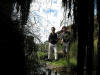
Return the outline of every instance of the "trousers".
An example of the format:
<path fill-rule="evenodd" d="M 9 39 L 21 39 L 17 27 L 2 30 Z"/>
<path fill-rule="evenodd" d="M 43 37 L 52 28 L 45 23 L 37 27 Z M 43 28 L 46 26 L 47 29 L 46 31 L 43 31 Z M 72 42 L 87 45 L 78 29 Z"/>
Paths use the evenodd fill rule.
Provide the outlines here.
<path fill-rule="evenodd" d="M 53 44 L 49 43 L 48 55 L 48 59 L 51 59 L 51 55 L 54 49 L 54 52 L 55 60 L 58 59 L 57 49 L 57 45 L 55 44 Z"/>
<path fill-rule="evenodd" d="M 66 54 L 68 51 L 68 49 L 69 43 L 67 43 L 63 42 L 63 50 Z"/>

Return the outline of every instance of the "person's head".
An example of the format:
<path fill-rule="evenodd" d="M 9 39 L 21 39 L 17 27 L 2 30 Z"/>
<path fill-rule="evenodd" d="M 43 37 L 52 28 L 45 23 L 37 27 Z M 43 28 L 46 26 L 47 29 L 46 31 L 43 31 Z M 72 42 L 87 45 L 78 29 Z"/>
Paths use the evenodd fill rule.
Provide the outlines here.
<path fill-rule="evenodd" d="M 63 32 L 66 32 L 67 31 L 67 27 L 65 26 L 63 26 L 62 29 Z"/>
<path fill-rule="evenodd" d="M 55 33 L 55 27 L 51 27 L 52 34 L 53 33 Z"/>

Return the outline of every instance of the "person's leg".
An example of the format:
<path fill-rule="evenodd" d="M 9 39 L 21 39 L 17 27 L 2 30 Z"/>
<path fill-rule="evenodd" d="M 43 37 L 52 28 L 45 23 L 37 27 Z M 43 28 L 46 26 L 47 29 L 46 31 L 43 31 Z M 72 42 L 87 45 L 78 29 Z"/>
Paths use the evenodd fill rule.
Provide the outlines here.
<path fill-rule="evenodd" d="M 67 53 L 68 51 L 68 43 L 64 43 L 64 52 Z"/>
<path fill-rule="evenodd" d="M 68 48 L 67 43 L 65 47 L 65 52 L 68 53 Z"/>
<path fill-rule="evenodd" d="M 69 52 L 68 47 L 68 43 L 65 43 L 65 52 L 66 52 L 65 56 L 68 61 L 69 64 Z"/>
<path fill-rule="evenodd" d="M 65 55 L 66 53 L 66 45 L 67 44 L 63 43 L 63 51 Z"/>
<path fill-rule="evenodd" d="M 52 46 L 50 42 L 49 44 L 48 55 L 48 59 L 51 59 L 51 52 Z"/>
<path fill-rule="evenodd" d="M 54 52 L 55 60 L 59 59 L 58 58 L 57 47 L 57 45 L 55 45 L 54 48 Z"/>

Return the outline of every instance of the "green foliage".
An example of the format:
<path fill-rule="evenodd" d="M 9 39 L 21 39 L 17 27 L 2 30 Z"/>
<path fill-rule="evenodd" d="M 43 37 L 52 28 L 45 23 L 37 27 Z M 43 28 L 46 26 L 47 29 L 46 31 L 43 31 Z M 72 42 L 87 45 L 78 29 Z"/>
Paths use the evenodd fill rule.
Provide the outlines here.
<path fill-rule="evenodd" d="M 70 55 L 69 59 L 69 63 L 68 64 L 68 59 L 67 61 L 65 57 L 63 58 L 59 58 L 59 60 L 57 61 L 53 60 L 52 62 L 48 62 L 42 59 L 44 63 L 45 62 L 46 64 L 46 62 L 51 65 L 54 66 L 59 66 L 63 67 L 64 66 L 65 67 L 66 65 L 66 67 L 70 65 L 71 66 L 76 66 L 77 64 L 77 51 L 78 47 L 77 49 L 78 43 L 77 39 L 76 41 L 73 41 L 70 46 L 70 50 L 69 55 Z M 38 53 L 38 57 L 40 58 L 44 58 L 42 57 L 47 56 L 47 52 L 45 52 L 39 51 Z M 98 40 L 96 38 L 94 41 L 94 54 L 98 53 L 97 52 L 97 44 Z M 60 43 L 60 40 L 57 45 L 58 49 L 58 53 L 61 52 L 62 52 L 62 47 Z M 53 54 L 52 53 L 52 55 L 53 55 Z M 53 56 L 53 58 L 54 58 L 54 57 Z"/>
<path fill-rule="evenodd" d="M 74 57 L 70 59 L 70 65 L 72 66 L 76 66 L 77 64 L 77 59 Z"/>
<path fill-rule="evenodd" d="M 94 26 L 94 38 L 95 40 L 98 36 L 99 27 L 98 26 L 100 25 L 96 24 Z"/>
<path fill-rule="evenodd" d="M 59 59 L 58 61 L 54 61 L 50 63 L 50 62 L 47 63 L 53 66 L 61 66 L 65 67 L 68 66 L 68 63 L 66 59 L 64 58 Z"/>
<path fill-rule="evenodd" d="M 37 51 L 37 54 L 39 58 L 40 59 L 47 55 L 47 53 L 39 51 L 38 53 Z"/>
<path fill-rule="evenodd" d="M 52 62 L 48 62 L 48 64 L 55 66 L 67 66 L 71 65 L 72 66 L 76 66 L 77 64 L 77 51 L 78 47 L 77 49 L 78 43 L 77 39 L 74 43 L 73 41 L 70 47 L 70 49 L 69 56 L 70 54 L 69 63 L 68 62 L 65 58 L 61 58 L 57 61 L 53 60 Z M 44 58 L 42 57 L 47 56 L 47 52 L 43 52 L 39 51 L 38 54 L 39 59 L 40 58 Z M 94 39 L 94 52 L 96 55 L 97 51 L 97 40 L 98 42 L 97 38 L 95 41 Z M 61 47 L 60 40 L 57 45 L 58 47 L 58 53 L 62 51 L 62 45 Z M 44 62 L 46 62 L 45 60 Z"/>
<path fill-rule="evenodd" d="M 66 58 L 62 58 L 57 61 L 53 60 L 55 61 L 49 62 L 47 63 L 53 66 L 64 67 L 72 66 L 76 66 L 77 65 L 77 61 L 76 58 L 72 57 L 74 58 L 70 58 L 69 64 L 67 59 L 66 61 Z"/>
<path fill-rule="evenodd" d="M 59 60 L 57 61 L 53 60 L 52 62 L 48 62 L 43 59 L 46 55 L 47 57 L 47 52 L 39 51 L 38 52 L 38 56 L 40 60 L 40 62 L 44 62 L 46 63 L 46 62 L 51 65 L 54 66 L 59 66 L 64 67 L 62 66 L 66 67 L 70 65 L 72 66 L 76 66 L 77 64 L 77 57 L 76 59 L 77 55 L 77 48 L 78 42 L 76 40 L 74 43 L 73 41 L 70 47 L 70 49 L 69 56 L 70 54 L 69 62 L 68 64 L 68 60 L 64 57 L 65 58 L 59 58 Z M 61 52 L 62 52 L 62 47 L 60 43 L 60 40 L 57 45 L 58 49 L 58 54 Z M 54 57 L 54 55 L 52 54 L 53 59 Z M 59 56 L 60 55 L 58 55 L 58 56 Z M 43 60 L 44 61 L 42 61 L 42 60 Z"/>
<path fill-rule="evenodd" d="M 70 47 L 70 52 L 69 53 L 70 57 L 69 62 L 70 60 L 70 65 L 72 66 L 76 66 L 77 64 L 77 55 L 78 45 L 78 41 L 76 40 L 77 41 L 73 41 Z"/>
<path fill-rule="evenodd" d="M 77 57 L 77 51 L 78 47 L 77 49 L 78 41 L 76 41 L 72 43 L 70 47 L 70 52 L 69 53 L 71 57 Z"/>
<path fill-rule="evenodd" d="M 94 41 L 94 53 L 96 56 L 97 52 L 97 45 L 98 39 L 97 39 L 95 40 Z"/>

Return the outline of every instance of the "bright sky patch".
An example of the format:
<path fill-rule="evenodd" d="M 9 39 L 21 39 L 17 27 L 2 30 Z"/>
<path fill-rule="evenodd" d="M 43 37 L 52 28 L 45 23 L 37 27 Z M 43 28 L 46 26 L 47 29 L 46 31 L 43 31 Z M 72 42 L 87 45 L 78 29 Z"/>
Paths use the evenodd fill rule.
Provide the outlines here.
<path fill-rule="evenodd" d="M 30 22 L 35 22 L 33 21 L 35 17 L 35 21 L 38 23 L 38 27 L 40 30 L 38 33 L 40 33 L 40 38 L 42 42 L 46 42 L 44 41 L 48 40 L 48 37 L 50 33 L 51 28 L 53 25 L 56 29 L 56 31 L 60 30 L 61 28 L 60 24 L 63 19 L 63 11 L 64 11 L 62 7 L 62 2 L 61 1 L 63 0 L 37 0 L 31 4 L 30 14 L 29 19 L 32 21 Z M 70 20 L 70 25 L 72 23 Z M 37 26 L 35 26 L 33 27 L 37 27 Z M 37 34 L 36 31 L 35 34 Z"/>

